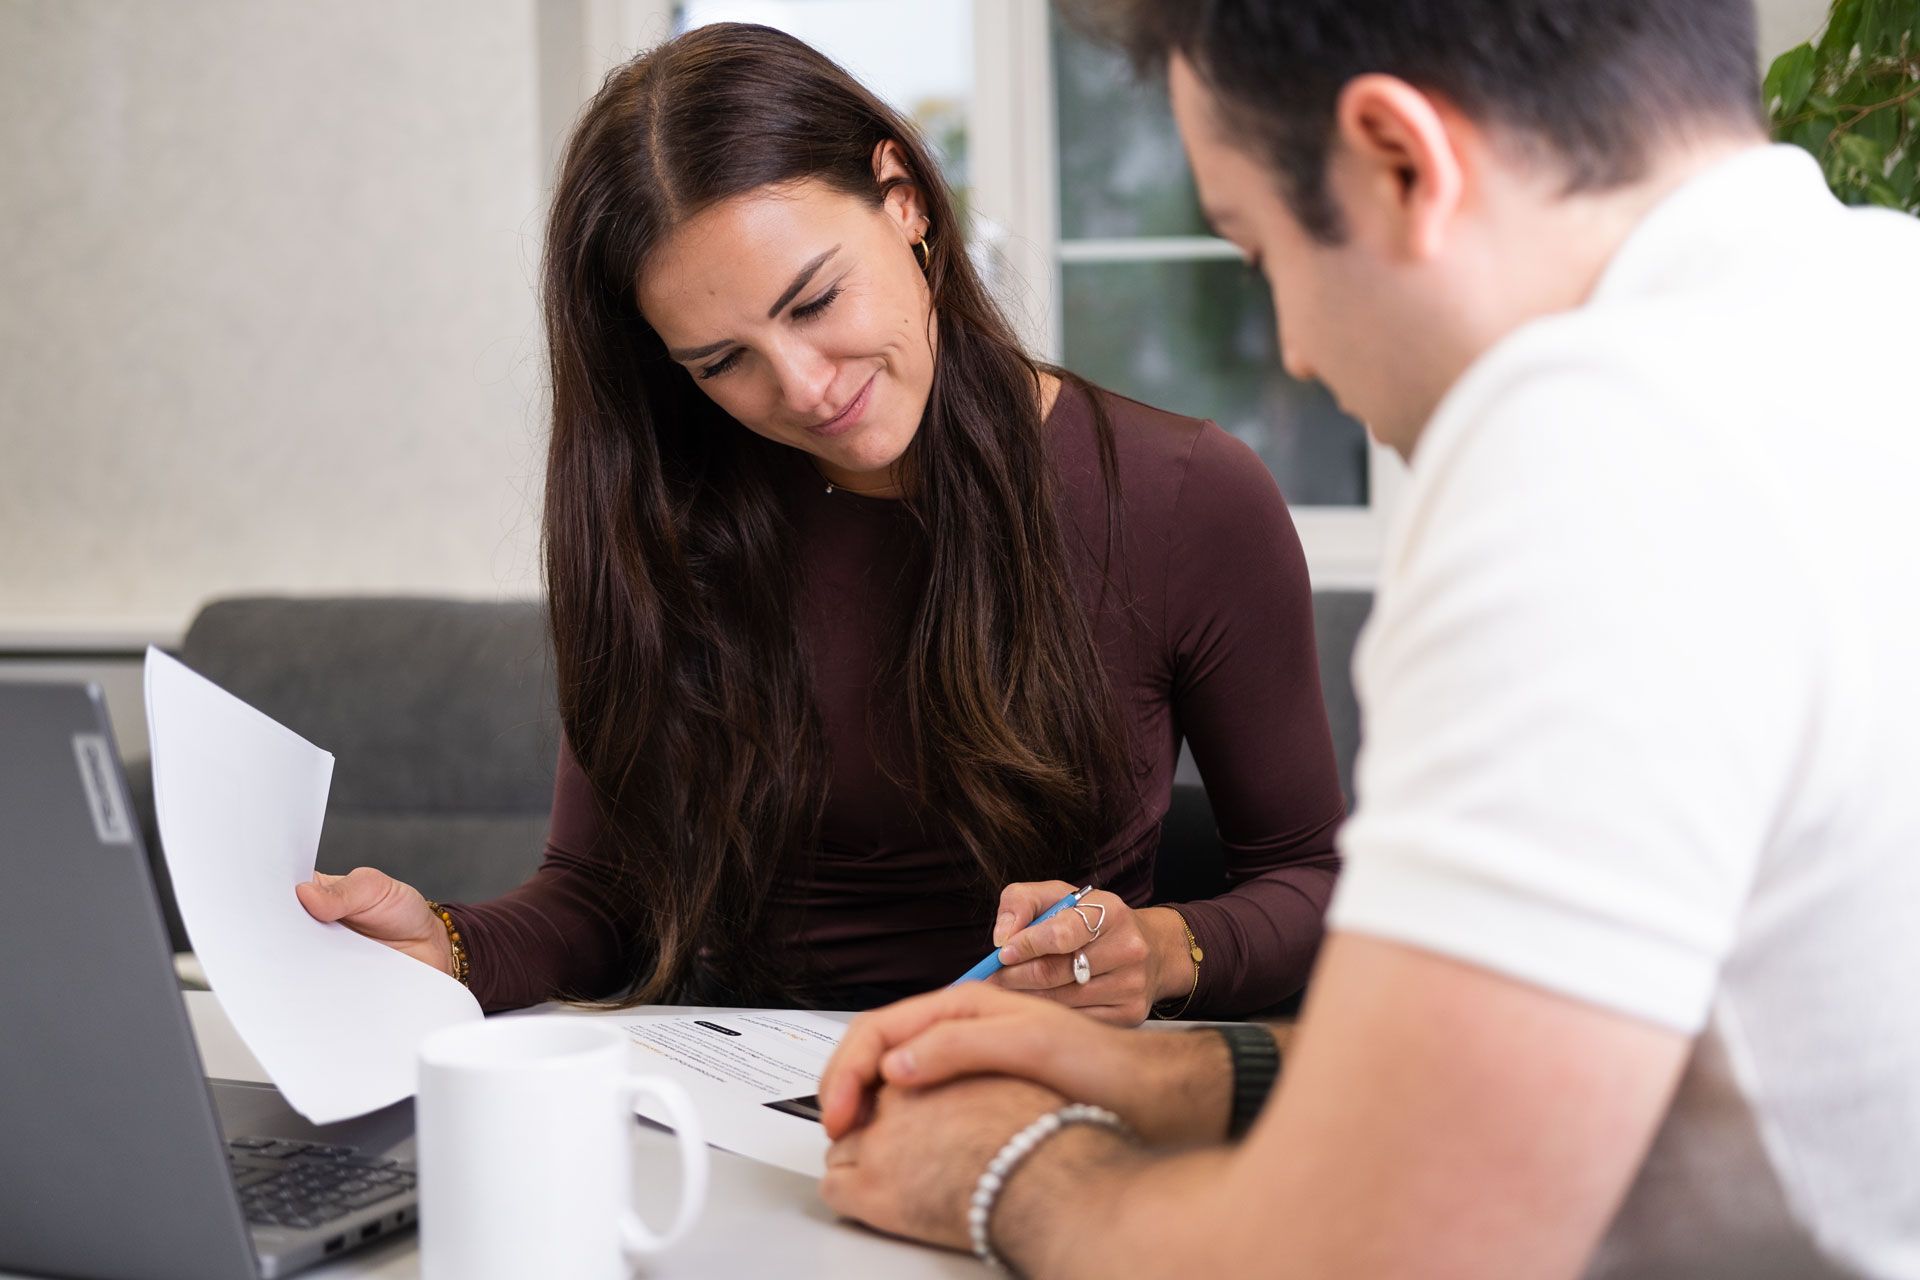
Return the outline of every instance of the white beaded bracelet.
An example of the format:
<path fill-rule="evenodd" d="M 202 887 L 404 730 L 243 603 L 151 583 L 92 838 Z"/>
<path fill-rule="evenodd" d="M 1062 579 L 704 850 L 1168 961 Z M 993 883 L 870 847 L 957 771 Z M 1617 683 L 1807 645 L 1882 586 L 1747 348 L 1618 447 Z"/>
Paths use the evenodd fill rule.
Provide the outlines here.
<path fill-rule="evenodd" d="M 990 1268 L 1004 1271 L 1009 1269 L 992 1247 L 989 1229 L 992 1212 L 1000 1192 L 1006 1181 L 1025 1159 L 1047 1140 L 1069 1125 L 1088 1124 L 1107 1128 L 1132 1141 L 1134 1134 L 1114 1112 L 1094 1105 L 1073 1103 L 1043 1115 L 1007 1141 L 990 1162 L 978 1180 L 969 1208 L 968 1219 L 972 1248 L 976 1257 Z"/>

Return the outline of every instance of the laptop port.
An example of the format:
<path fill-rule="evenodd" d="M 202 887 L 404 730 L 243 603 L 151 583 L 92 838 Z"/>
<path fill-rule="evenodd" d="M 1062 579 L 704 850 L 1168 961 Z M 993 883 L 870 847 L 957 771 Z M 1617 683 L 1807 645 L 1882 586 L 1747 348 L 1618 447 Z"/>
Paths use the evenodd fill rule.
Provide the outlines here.
<path fill-rule="evenodd" d="M 360 1239 L 364 1241 L 373 1237 L 379 1233 L 381 1224 L 377 1221 L 364 1226 L 360 1231 Z"/>
<path fill-rule="evenodd" d="M 325 1244 L 324 1249 L 325 1254 L 331 1254 L 337 1252 L 343 1248 L 345 1244 L 345 1235 L 330 1238 Z"/>

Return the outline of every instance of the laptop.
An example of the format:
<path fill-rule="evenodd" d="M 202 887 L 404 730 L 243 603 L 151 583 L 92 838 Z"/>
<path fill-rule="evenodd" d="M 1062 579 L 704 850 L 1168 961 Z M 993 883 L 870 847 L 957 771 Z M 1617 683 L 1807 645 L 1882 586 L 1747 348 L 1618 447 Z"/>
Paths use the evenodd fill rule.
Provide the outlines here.
<path fill-rule="evenodd" d="M 148 863 L 100 692 L 92 685 L 0 682 L 0 1270 L 99 1280 L 251 1280 L 284 1276 L 410 1227 L 417 1219 L 411 1099 L 340 1125 L 309 1125 L 270 1085 L 205 1078 L 178 983 Z"/>

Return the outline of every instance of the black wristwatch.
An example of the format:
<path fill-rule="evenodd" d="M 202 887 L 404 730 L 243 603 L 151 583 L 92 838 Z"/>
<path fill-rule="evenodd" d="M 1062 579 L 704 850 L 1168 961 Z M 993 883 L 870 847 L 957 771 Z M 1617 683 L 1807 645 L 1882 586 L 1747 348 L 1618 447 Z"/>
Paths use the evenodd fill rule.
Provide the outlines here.
<path fill-rule="evenodd" d="M 1227 1135 L 1229 1139 L 1239 1139 L 1250 1129 L 1272 1091 L 1279 1073 L 1281 1062 L 1278 1046 L 1271 1032 L 1263 1026 L 1243 1023 L 1216 1026 L 1204 1029 L 1216 1032 L 1225 1040 L 1229 1051 L 1232 1075 L 1232 1099 Z"/>

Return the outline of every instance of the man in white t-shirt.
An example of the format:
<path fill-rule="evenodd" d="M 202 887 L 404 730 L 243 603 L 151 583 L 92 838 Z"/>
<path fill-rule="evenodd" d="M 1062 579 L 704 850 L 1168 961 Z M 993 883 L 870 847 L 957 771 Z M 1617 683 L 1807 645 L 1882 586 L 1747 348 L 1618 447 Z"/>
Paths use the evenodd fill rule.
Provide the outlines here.
<path fill-rule="evenodd" d="M 1214 226 L 1266 271 L 1291 371 L 1322 380 L 1413 468 L 1355 666 L 1366 732 L 1329 940 L 1278 1085 L 1244 1143 L 1217 1146 L 1272 1072 L 1243 1033 L 1152 1035 L 1102 1028 L 1043 1001 L 975 986 L 908 1001 L 857 1021 L 821 1086 L 833 1147 L 823 1191 L 836 1210 L 890 1231 L 993 1254 L 1036 1276 L 1920 1275 L 1920 679 L 1920 221 L 1838 205 L 1810 156 L 1764 142 L 1749 0 L 1156 0 L 1133 4 L 1136 41 L 1169 65 L 1174 109 Z M 1077 937 L 1098 972 L 1097 924 L 1067 914 L 1034 928 Z"/>

